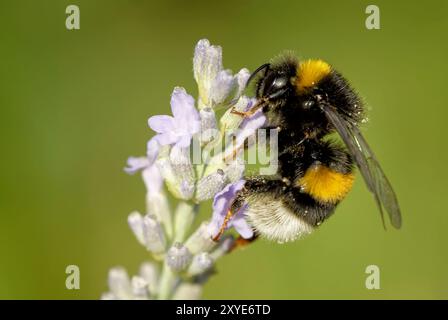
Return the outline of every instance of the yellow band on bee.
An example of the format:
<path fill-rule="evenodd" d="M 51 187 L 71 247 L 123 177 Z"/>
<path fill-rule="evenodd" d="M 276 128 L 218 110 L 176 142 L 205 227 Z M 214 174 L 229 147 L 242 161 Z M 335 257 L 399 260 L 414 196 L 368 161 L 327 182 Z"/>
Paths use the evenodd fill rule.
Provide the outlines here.
<path fill-rule="evenodd" d="M 298 71 L 295 85 L 299 92 L 304 92 L 318 84 L 319 82 L 331 72 L 331 66 L 323 60 L 317 59 L 312 59 L 301 62 L 298 67 Z"/>
<path fill-rule="evenodd" d="M 323 165 L 315 165 L 307 169 L 304 176 L 299 179 L 295 184 L 318 201 L 325 203 L 335 203 L 343 199 L 351 189 L 354 181 L 354 175 L 351 173 L 346 174 L 335 171 Z"/>

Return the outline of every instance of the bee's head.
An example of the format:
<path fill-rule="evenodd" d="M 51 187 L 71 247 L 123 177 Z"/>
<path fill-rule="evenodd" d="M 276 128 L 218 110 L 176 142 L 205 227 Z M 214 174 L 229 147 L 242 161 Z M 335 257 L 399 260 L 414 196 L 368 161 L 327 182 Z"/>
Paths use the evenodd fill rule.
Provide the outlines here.
<path fill-rule="evenodd" d="M 304 112 L 314 114 L 322 112 L 318 107 L 319 100 L 326 96 L 326 92 L 322 91 L 320 87 L 320 83 L 331 71 L 330 66 L 322 60 L 306 60 L 299 63 L 296 57 L 290 54 L 286 54 L 276 58 L 270 63 L 263 64 L 253 72 L 248 81 L 248 84 L 255 79 L 256 96 L 259 101 L 263 101 L 268 104 L 273 103 L 278 106 L 282 107 L 288 105 L 294 108 L 298 108 Z"/>
<path fill-rule="evenodd" d="M 280 63 L 265 63 L 254 71 L 249 79 L 248 83 L 255 78 L 256 98 L 268 101 L 274 101 L 286 98 L 287 97 L 294 92 L 294 87 L 291 80 L 296 71 L 296 64 L 292 62 L 283 61 Z"/>

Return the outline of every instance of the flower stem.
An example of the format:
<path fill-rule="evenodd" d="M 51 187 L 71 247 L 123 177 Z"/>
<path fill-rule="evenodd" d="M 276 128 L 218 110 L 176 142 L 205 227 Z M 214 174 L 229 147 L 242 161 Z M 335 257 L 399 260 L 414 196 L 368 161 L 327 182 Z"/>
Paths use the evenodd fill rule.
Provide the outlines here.
<path fill-rule="evenodd" d="M 186 202 L 181 202 L 178 206 L 175 213 L 175 223 L 173 239 L 173 243 L 180 242 L 184 241 L 190 229 L 199 210 L 199 205 Z"/>
<path fill-rule="evenodd" d="M 158 298 L 160 300 L 166 300 L 170 298 L 172 294 L 173 287 L 176 280 L 176 276 L 167 263 L 164 263 L 161 275 L 159 287 Z"/>
<path fill-rule="evenodd" d="M 190 203 L 184 201 L 178 204 L 175 214 L 175 221 L 173 239 L 171 245 L 179 242 L 180 243 L 184 241 L 193 223 L 199 209 L 199 205 Z M 173 291 L 174 285 L 177 280 L 177 276 L 176 274 L 165 261 L 162 271 L 159 290 L 158 298 L 163 300 L 171 298 Z"/>

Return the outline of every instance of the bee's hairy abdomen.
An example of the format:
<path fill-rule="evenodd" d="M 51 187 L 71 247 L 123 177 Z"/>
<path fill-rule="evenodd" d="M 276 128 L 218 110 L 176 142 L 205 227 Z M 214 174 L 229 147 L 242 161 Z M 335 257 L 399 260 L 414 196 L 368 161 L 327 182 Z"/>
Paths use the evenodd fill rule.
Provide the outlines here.
<path fill-rule="evenodd" d="M 309 234 L 329 216 L 334 211 L 334 204 L 324 205 L 317 202 L 311 197 L 305 193 L 301 193 L 299 189 L 288 185 L 281 180 L 273 179 L 267 179 L 260 177 L 252 177 L 247 180 L 245 193 L 243 195 L 244 201 L 248 203 L 248 208 L 246 212 L 247 218 L 250 223 L 258 234 L 270 240 L 281 242 L 293 241 Z"/>
<path fill-rule="evenodd" d="M 245 201 L 248 205 L 247 214 L 248 220 L 258 234 L 271 240 L 282 242 L 291 241 L 302 237 L 310 233 L 333 213 L 336 206 L 346 195 L 349 191 L 353 182 L 352 161 L 349 155 L 339 146 L 333 142 L 327 141 L 308 141 L 299 146 L 292 146 L 282 150 L 279 159 L 279 169 L 276 176 L 255 176 L 247 178 L 244 190 L 239 196 L 237 205 Z"/>

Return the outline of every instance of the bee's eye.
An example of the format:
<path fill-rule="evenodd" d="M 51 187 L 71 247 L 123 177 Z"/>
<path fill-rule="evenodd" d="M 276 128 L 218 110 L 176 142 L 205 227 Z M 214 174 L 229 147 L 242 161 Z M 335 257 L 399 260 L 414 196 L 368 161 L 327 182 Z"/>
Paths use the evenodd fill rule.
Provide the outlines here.
<path fill-rule="evenodd" d="M 283 95 L 287 90 L 288 79 L 284 76 L 277 76 L 266 80 L 265 87 L 263 91 L 263 95 L 266 97 L 272 98 L 276 98 Z"/>
<path fill-rule="evenodd" d="M 284 77 L 277 77 L 279 78 L 275 78 L 271 86 L 276 89 L 281 89 L 286 86 L 287 83 L 287 79 Z"/>

